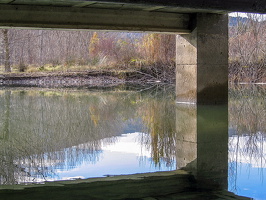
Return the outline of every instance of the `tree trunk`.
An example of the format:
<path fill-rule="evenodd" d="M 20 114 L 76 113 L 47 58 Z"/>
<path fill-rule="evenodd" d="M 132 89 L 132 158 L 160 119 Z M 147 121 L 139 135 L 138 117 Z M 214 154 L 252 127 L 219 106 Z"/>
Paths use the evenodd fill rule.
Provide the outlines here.
<path fill-rule="evenodd" d="M 4 40 L 4 44 L 5 56 L 5 64 L 4 62 L 5 68 L 5 72 L 11 72 L 10 56 L 9 44 L 8 37 L 8 29 L 3 29 L 2 31 Z"/>

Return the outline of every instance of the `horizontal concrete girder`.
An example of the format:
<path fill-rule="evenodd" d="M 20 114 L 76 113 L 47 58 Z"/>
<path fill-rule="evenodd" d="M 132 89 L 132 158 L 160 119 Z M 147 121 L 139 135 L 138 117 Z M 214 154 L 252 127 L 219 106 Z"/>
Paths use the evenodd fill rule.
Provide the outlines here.
<path fill-rule="evenodd" d="M 217 1 L 211 0 L 96 0 L 95 2 L 121 3 L 136 4 L 143 4 L 147 5 L 171 7 L 180 8 L 180 10 L 188 9 L 190 13 L 191 12 L 196 12 L 199 10 L 201 10 L 197 12 L 222 13 L 220 12 L 241 12 L 262 13 L 266 13 L 266 5 L 265 0 L 215 0 Z"/>
<path fill-rule="evenodd" d="M 185 192 L 189 189 L 194 190 L 195 182 L 193 175 L 183 170 L 175 170 L 177 171 L 161 172 L 126 175 L 121 175 L 108 177 L 98 178 L 81 179 L 65 181 L 47 182 L 45 184 L 25 185 L 6 186 L 2 187 L 0 185 L 0 199 L 40 199 L 45 196 L 48 199 L 105 199 L 111 200 L 126 199 L 141 199 L 150 196 L 158 196 Z M 11 189 L 11 192 L 7 189 Z"/>
<path fill-rule="evenodd" d="M 165 32 L 180 34 L 191 32 L 190 27 L 192 16 L 189 14 L 167 13 L 124 10 L 98 9 L 93 8 L 65 7 L 35 6 L 20 5 L 0 5 L 0 26 L 17 27 L 55 28 L 70 29 L 83 29 L 106 30 L 140 31 Z"/>

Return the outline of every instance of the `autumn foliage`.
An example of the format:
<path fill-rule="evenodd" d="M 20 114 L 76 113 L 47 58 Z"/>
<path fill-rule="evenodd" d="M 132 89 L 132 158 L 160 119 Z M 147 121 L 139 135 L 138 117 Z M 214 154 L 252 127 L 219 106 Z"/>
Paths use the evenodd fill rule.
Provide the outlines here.
<path fill-rule="evenodd" d="M 22 72 L 49 71 L 81 71 L 90 69 L 97 70 L 107 69 L 118 70 L 138 71 L 160 81 L 174 82 L 175 78 L 175 54 L 176 42 L 175 35 L 151 33 L 100 32 L 78 31 L 40 30 L 33 30 L 3 29 L 0 33 L 0 72 L 14 72 L 18 71 Z M 229 80 L 234 83 L 245 82 L 266 82 L 266 37 L 265 28 L 266 30 L 265 16 L 256 14 L 248 14 L 246 18 L 237 17 L 235 24 L 229 26 Z"/>

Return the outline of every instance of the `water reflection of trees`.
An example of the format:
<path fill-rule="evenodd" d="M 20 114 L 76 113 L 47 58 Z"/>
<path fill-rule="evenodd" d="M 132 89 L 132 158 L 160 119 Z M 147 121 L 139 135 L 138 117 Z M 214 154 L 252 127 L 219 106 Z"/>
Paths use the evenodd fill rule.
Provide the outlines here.
<path fill-rule="evenodd" d="M 0 175 L 0 184 L 14 184 L 18 182 L 23 182 L 43 180 L 47 177 L 52 177 L 54 169 L 58 168 L 62 169 L 76 165 L 84 160 L 89 160 L 94 162 L 100 150 L 102 138 L 111 138 L 106 142 L 112 142 L 112 137 L 121 134 L 121 116 L 113 112 L 116 108 L 110 105 L 116 102 L 115 98 L 104 97 L 93 95 L 85 95 L 70 93 L 23 91 L 8 91 L 0 96 L 0 106 L 5 111 L 1 113 L 1 120 L 4 124 L 0 128 L 3 136 L 0 141 L 1 145 L 0 150 Z M 90 110 L 90 106 L 96 106 L 103 111 L 100 113 L 101 119 L 96 125 Z M 104 102 L 108 101 L 108 105 Z"/>
<path fill-rule="evenodd" d="M 64 90 L 60 91 L 54 90 L 45 91 L 39 90 L 0 90 L 0 107 L 2 111 L 0 114 L 0 184 L 12 184 L 46 180 L 47 177 L 56 178 L 55 169 L 59 168 L 64 169 L 80 164 L 85 160 L 92 162 L 96 162 L 101 152 L 101 147 L 103 142 L 102 138 L 110 138 L 103 141 L 110 144 L 116 140 L 115 136 L 121 135 L 126 127 L 128 121 L 143 119 L 143 130 L 151 134 L 140 139 L 143 146 L 152 149 L 152 158 L 156 164 L 160 164 L 163 158 L 168 163 L 174 160 L 175 144 L 174 135 L 175 131 L 174 112 L 174 96 L 165 93 L 164 89 L 155 87 L 151 89 L 140 91 L 126 91 L 122 90 L 101 92 L 97 91 L 90 92 L 86 91 L 70 91 Z M 172 98 L 173 102 L 169 104 L 169 98 Z"/>
<path fill-rule="evenodd" d="M 171 166 L 175 158 L 176 149 L 175 145 L 176 141 L 175 133 L 176 135 L 175 122 L 175 103 L 174 99 L 168 99 L 172 96 L 165 96 L 158 99 L 152 99 L 144 102 L 140 109 L 138 113 L 142 118 L 144 125 L 145 123 L 146 130 L 149 134 L 144 136 L 141 141 L 146 147 L 151 149 L 151 156 L 155 164 L 156 165 L 160 165 L 161 160 L 165 161 L 167 165 Z"/>
<path fill-rule="evenodd" d="M 231 137 L 229 139 L 229 171 L 230 175 L 229 177 L 229 181 L 236 182 L 237 177 L 238 163 L 244 162 L 245 163 L 250 163 L 255 166 L 259 168 L 266 168 L 266 155 L 265 151 L 266 139 L 266 100 L 265 102 L 266 94 L 266 90 L 265 86 L 253 86 L 255 85 L 244 86 L 238 85 L 230 89 L 229 94 L 230 99 L 229 108 L 229 120 L 230 124 L 229 131 Z"/>

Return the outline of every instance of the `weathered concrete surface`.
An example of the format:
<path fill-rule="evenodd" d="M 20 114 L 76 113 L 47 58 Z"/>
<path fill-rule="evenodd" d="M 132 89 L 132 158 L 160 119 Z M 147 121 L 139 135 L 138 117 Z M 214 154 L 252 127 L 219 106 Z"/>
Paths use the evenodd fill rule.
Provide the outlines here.
<path fill-rule="evenodd" d="M 34 1 L 20 0 L 0 0 L 0 27 L 21 27 L 44 28 L 79 29 L 104 30 L 142 31 L 162 32 L 177 33 L 175 34 L 191 32 L 193 27 L 192 16 L 198 13 L 211 13 L 222 14 L 235 11 L 262 13 L 266 13 L 266 5 L 264 0 L 227 0 L 223 1 L 203 0 L 175 0 L 171 1 L 157 0 L 121 0 L 117 1 L 111 0 L 98 0 L 94 1 L 86 0 L 38 0 Z"/>
<path fill-rule="evenodd" d="M 182 36 L 178 35 L 177 37 L 176 46 L 176 89 L 177 101 L 180 102 L 196 103 L 197 101 L 197 33 L 195 29 L 191 34 Z"/>
<path fill-rule="evenodd" d="M 39 200 L 43 199 L 56 200 L 65 199 L 63 200 L 90 199 L 96 200 L 129 199 L 143 198 L 151 196 L 158 196 L 169 195 L 175 193 L 192 191 L 195 186 L 195 181 L 192 175 L 182 170 L 176 170 L 178 171 L 149 173 L 144 174 L 126 175 L 103 178 L 94 178 L 83 180 L 65 181 L 49 182 L 44 185 L 43 184 L 20 186 L 20 185 L 8 187 L 1 186 L 0 191 L 0 200 L 22 200 L 26 199 Z"/>
<path fill-rule="evenodd" d="M 95 8 L 63 7 L 42 6 L 14 5 L 0 5 L 0 26 L 17 27 L 55 28 L 68 29 L 81 29 L 104 30 L 142 31 L 163 32 L 189 33 L 190 16 L 189 14 L 169 13 L 157 13 L 139 10 L 127 10 L 105 9 Z"/>
<path fill-rule="evenodd" d="M 83 180 L 52 182 L 44 184 L 22 186 L 18 185 L 10 187 L 7 186 L 0 189 L 0 196 L 1 200 L 61 200 L 127 200 L 173 200 L 190 199 L 196 200 L 209 199 L 226 200 L 230 199 L 247 200 L 251 198 L 241 197 L 225 190 L 196 190 L 193 176 L 181 170 L 170 172 L 163 172 L 140 174 L 119 176 L 103 178 L 96 178 Z"/>
<path fill-rule="evenodd" d="M 198 12 L 222 12 L 220 11 L 226 12 L 224 11 L 234 12 L 238 11 L 239 12 L 249 12 L 262 13 L 266 13 L 266 5 L 264 0 L 225 0 L 221 1 L 205 0 L 126 0 L 128 1 L 122 0 L 98 0 L 95 2 L 125 3 L 137 4 L 141 4 L 152 5 L 160 11 L 161 10 L 166 9 L 169 7 L 175 7 L 178 9 L 185 11 L 194 11 L 198 10 Z"/>
<path fill-rule="evenodd" d="M 204 191 L 198 192 L 200 191 L 196 191 L 192 192 L 186 192 L 177 194 L 173 194 L 164 196 L 155 197 L 151 197 L 140 199 L 138 200 L 235 200 L 252 200 L 252 198 L 238 196 L 230 192 L 226 191 Z"/>
<path fill-rule="evenodd" d="M 179 12 L 194 13 L 205 12 L 211 13 L 239 12 L 246 12 L 265 13 L 266 11 L 265 0 L 225 0 L 221 1 L 205 0 L 37 0 L 33 1 L 25 0 L 1 0 L 0 4 L 21 5 L 30 5 L 53 6 L 68 7 L 99 8 L 119 10 L 141 10 L 161 12 Z"/>
<path fill-rule="evenodd" d="M 227 104 L 228 98 L 228 22 L 228 15 L 208 14 L 196 14 L 196 27 L 192 33 L 187 35 L 177 35 L 176 60 L 177 67 L 176 70 L 177 102 L 182 102 L 204 104 Z"/>

